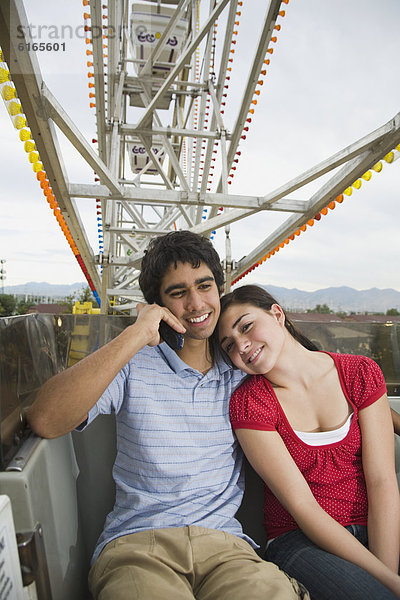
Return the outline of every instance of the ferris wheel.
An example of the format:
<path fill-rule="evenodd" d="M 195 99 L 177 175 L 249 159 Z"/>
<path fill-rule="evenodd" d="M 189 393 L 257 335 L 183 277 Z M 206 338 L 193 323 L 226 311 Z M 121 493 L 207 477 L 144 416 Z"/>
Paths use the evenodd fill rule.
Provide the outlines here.
<path fill-rule="evenodd" d="M 22 37 L 16 33 L 29 31 L 28 21 L 22 1 L 8 0 L 0 5 L 0 92 L 51 210 L 104 313 L 112 305 L 114 311 L 133 311 L 141 296 L 138 284 L 141 260 L 151 238 L 177 229 L 187 229 L 212 238 L 221 230 L 225 238 L 226 289 L 288 245 L 339 203 L 382 165 L 381 161 L 392 162 L 400 155 L 400 116 L 395 116 L 391 121 L 276 189 L 262 196 L 231 194 L 230 189 L 248 130 L 256 116 L 257 105 L 289 5 L 289 0 L 270 0 L 259 35 L 246 48 L 247 67 L 239 101 L 235 98 L 235 111 L 227 116 L 231 101 L 230 81 L 237 57 L 237 42 L 243 10 L 251 10 L 249 0 L 168 0 L 162 1 L 82 0 L 82 19 L 85 35 L 89 103 L 95 113 L 97 132 L 93 141 L 85 138 L 43 81 L 36 56 L 39 49 L 24 37 L 25 51 L 18 50 Z M 237 262 L 232 259 L 230 229 L 232 223 L 268 210 L 288 214 L 279 227 L 268 233 L 264 240 Z M 59 128 L 93 170 L 93 179 L 85 184 L 69 183 L 57 139 Z M 91 247 L 76 206 L 76 199 L 89 198 L 97 207 L 98 248 Z M 329 174 L 317 191 L 306 200 L 288 199 L 289 194 Z"/>

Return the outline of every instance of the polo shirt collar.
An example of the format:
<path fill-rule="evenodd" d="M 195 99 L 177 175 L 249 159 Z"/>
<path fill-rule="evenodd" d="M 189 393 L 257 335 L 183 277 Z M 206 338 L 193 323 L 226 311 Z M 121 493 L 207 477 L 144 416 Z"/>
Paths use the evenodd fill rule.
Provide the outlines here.
<path fill-rule="evenodd" d="M 173 350 L 164 342 L 158 345 L 158 349 L 163 356 L 166 361 L 174 372 L 178 374 L 186 370 L 193 371 L 200 373 L 200 372 L 186 364 L 177 354 L 174 350 Z M 228 364 L 220 357 L 214 365 L 206 375 L 208 376 L 214 373 L 216 378 L 217 378 L 224 373 L 232 369 L 232 367 Z"/>

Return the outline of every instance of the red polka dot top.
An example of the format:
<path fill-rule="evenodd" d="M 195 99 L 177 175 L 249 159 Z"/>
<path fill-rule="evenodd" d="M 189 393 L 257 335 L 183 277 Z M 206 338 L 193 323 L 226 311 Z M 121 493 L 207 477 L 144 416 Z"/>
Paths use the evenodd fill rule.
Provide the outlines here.
<path fill-rule="evenodd" d="M 234 429 L 241 428 L 279 432 L 289 452 L 308 483 L 315 498 L 324 510 L 344 526 L 352 524 L 367 524 L 368 501 L 361 457 L 361 433 L 358 421 L 358 410 L 369 406 L 386 393 L 386 386 L 382 372 L 377 364 L 371 359 L 367 357 L 327 352 L 335 363 L 344 394 L 354 410 L 350 428 L 345 438 L 332 444 L 317 446 L 306 445 L 296 434 L 290 425 L 270 383 L 261 374 L 247 378 L 231 397 L 230 408 L 231 423 Z M 268 539 L 274 538 L 281 534 L 298 528 L 296 522 L 265 485 L 264 522 Z"/>

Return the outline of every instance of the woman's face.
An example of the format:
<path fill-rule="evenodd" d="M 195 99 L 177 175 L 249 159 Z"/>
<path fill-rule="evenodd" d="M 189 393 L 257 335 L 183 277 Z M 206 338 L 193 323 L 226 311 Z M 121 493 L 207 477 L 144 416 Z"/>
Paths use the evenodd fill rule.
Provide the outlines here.
<path fill-rule="evenodd" d="M 274 368 L 281 353 L 286 334 L 284 313 L 279 305 L 274 304 L 268 312 L 249 304 L 231 305 L 220 318 L 218 326 L 218 335 L 222 348 L 237 367 L 249 374 L 266 374 Z"/>

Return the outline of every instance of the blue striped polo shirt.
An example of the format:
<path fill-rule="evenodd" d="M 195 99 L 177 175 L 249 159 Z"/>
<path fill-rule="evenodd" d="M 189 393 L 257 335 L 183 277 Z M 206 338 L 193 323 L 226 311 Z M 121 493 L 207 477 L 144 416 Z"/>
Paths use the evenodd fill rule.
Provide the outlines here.
<path fill-rule="evenodd" d="M 90 412 L 87 424 L 99 414 L 116 413 L 117 433 L 117 455 L 113 471 L 116 487 L 116 500 L 112 512 L 107 516 L 104 529 L 97 543 L 93 557 L 93 563 L 105 545 L 117 537 L 144 530 L 195 525 L 224 531 L 243 538 L 255 545 L 244 533 L 235 515 L 241 503 L 244 489 L 244 478 L 242 470 L 242 453 L 232 430 L 229 417 L 229 402 L 231 394 L 243 378 L 243 373 L 230 367 L 221 359 L 205 375 L 187 365 L 165 344 L 154 347 L 146 346 L 135 355 L 119 373 Z"/>

